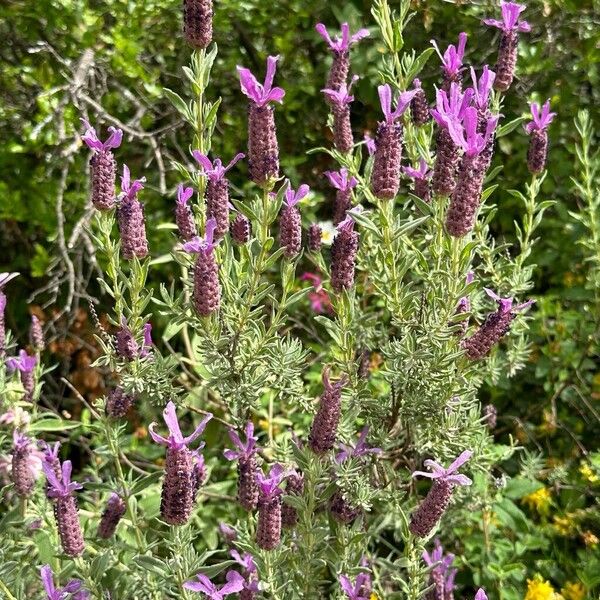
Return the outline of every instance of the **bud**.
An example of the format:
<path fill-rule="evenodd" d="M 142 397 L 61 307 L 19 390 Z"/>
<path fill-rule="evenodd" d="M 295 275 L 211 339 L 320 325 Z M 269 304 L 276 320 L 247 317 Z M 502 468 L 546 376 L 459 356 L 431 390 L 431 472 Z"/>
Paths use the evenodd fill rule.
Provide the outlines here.
<path fill-rule="evenodd" d="M 112 418 L 120 418 L 124 417 L 132 406 L 135 400 L 135 396 L 130 394 L 126 394 L 121 387 L 117 387 L 109 391 L 106 402 L 106 414 Z"/>
<path fill-rule="evenodd" d="M 207 184 L 206 193 L 207 213 L 207 218 L 214 218 L 216 222 L 215 236 L 219 238 L 223 237 L 229 230 L 229 193 L 228 188 L 229 184 L 227 179 L 223 177 L 217 179 L 209 178 Z"/>
<path fill-rule="evenodd" d="M 416 93 L 412 99 L 410 107 L 411 109 L 411 114 L 413 122 L 416 126 L 422 126 L 429 122 L 430 118 L 429 106 L 427 100 L 426 94 L 422 88 L 420 80 L 415 78 L 413 84 Z"/>
<path fill-rule="evenodd" d="M 344 524 L 348 524 L 355 520 L 360 515 L 360 509 L 353 506 L 345 500 L 342 492 L 338 489 L 331 498 L 330 503 L 330 510 L 334 519 L 340 523 Z"/>
<path fill-rule="evenodd" d="M 189 45 L 197 49 L 205 48 L 212 42 L 212 25 L 213 9 L 212 0 L 184 0 L 183 5 L 183 26 L 185 39 Z"/>
<path fill-rule="evenodd" d="M 235 243 L 240 245 L 245 244 L 249 241 L 251 233 L 251 223 L 243 214 L 237 213 L 231 225 L 231 235 Z"/>
<path fill-rule="evenodd" d="M 281 213 L 280 220 L 280 245 L 285 248 L 284 255 L 288 258 L 294 258 L 300 252 L 301 246 L 301 216 L 299 210 L 294 206 L 284 206 Z"/>
<path fill-rule="evenodd" d="M 42 352 L 45 346 L 43 332 L 41 323 L 37 316 L 32 315 L 31 320 L 31 324 L 29 334 L 30 339 L 30 343 L 33 348 L 36 352 Z"/>
<path fill-rule="evenodd" d="M 337 228 L 337 233 L 334 238 L 331 250 L 331 283 L 332 287 L 337 293 L 341 293 L 344 289 L 348 289 L 352 287 L 354 283 L 355 266 L 359 243 L 359 234 L 353 230 L 353 219 L 348 215 L 345 220 L 340 223 Z"/>
<path fill-rule="evenodd" d="M 35 484 L 35 474 L 32 468 L 32 460 L 34 460 L 34 447 L 31 440 L 26 436 L 15 430 L 13 433 L 13 445 L 12 460 L 11 477 L 16 494 L 22 498 L 27 498 L 32 494 Z"/>
<path fill-rule="evenodd" d="M 326 368 L 323 373 L 323 381 L 324 391 L 321 396 L 318 410 L 314 418 L 309 437 L 309 447 L 317 454 L 322 454 L 332 449 L 336 439 L 338 425 L 341 413 L 341 394 L 342 388 L 348 383 L 348 378 L 344 375 L 336 383 L 332 385 L 329 378 L 329 368 Z"/>
<path fill-rule="evenodd" d="M 238 464 L 238 500 L 241 506 L 248 511 L 252 511 L 256 508 L 258 501 L 259 493 L 257 477 L 257 464 L 255 454 L 245 457 L 240 457 Z"/>
<path fill-rule="evenodd" d="M 534 174 L 540 174 L 545 168 L 547 158 L 548 146 L 548 135 L 545 129 L 532 131 L 530 139 L 527 158 L 527 165 L 530 172 Z"/>
<path fill-rule="evenodd" d="M 193 194 L 193 188 L 189 187 L 186 188 L 182 185 L 178 185 L 178 198 L 175 207 L 175 217 L 180 237 L 184 241 L 189 241 L 197 235 L 197 228 L 192 210 L 188 202 Z"/>
<path fill-rule="evenodd" d="M 248 116 L 249 138 L 248 145 L 248 160 L 251 180 L 260 186 L 270 179 L 276 179 L 279 175 L 279 153 L 273 107 L 269 105 L 261 106 L 251 103 L 249 107 Z"/>
<path fill-rule="evenodd" d="M 322 229 L 318 224 L 314 223 L 310 225 L 308 232 L 308 247 L 311 252 L 319 252 L 321 248 L 322 242 Z"/>
<path fill-rule="evenodd" d="M 117 494 L 113 493 L 110 497 L 101 518 L 97 533 L 100 538 L 107 539 L 111 538 L 114 534 L 117 526 L 126 511 L 126 505 L 123 499 Z"/>
<path fill-rule="evenodd" d="M 218 265 L 216 261 L 214 252 L 212 250 L 208 252 L 199 252 L 197 256 L 194 268 L 194 283 L 193 300 L 195 309 L 199 315 L 205 317 L 217 311 L 220 306 L 220 297 L 221 293 L 218 274 Z"/>
<path fill-rule="evenodd" d="M 443 480 L 435 480 L 432 485 L 427 495 L 413 514 L 412 513 L 409 529 L 412 534 L 418 537 L 426 537 L 438 522 L 447 509 L 452 495 L 453 487 L 453 483 Z"/>
<path fill-rule="evenodd" d="M 174 525 L 184 525 L 189 519 L 193 510 L 194 498 L 193 473 L 193 460 L 191 451 L 185 446 L 180 448 L 172 447 L 167 448 L 164 480 L 162 489 L 160 510 L 162 518 L 168 523 Z"/>
<path fill-rule="evenodd" d="M 282 507 L 280 495 L 275 497 L 263 499 L 259 500 L 259 506 L 256 540 L 257 546 L 264 550 L 273 550 L 279 545 L 281 537 L 282 514 L 281 513 Z"/>

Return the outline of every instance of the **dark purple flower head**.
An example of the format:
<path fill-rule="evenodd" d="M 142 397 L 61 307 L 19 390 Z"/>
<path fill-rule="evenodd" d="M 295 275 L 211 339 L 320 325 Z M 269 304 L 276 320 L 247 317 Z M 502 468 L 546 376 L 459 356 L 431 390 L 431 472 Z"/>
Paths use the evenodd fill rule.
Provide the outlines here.
<path fill-rule="evenodd" d="M 534 102 L 530 105 L 532 117 L 532 120 L 524 126 L 526 132 L 530 135 L 533 131 L 540 130 L 545 130 L 553 120 L 557 113 L 550 112 L 550 100 L 548 99 L 541 108 L 539 104 Z"/>
<path fill-rule="evenodd" d="M 293 207 L 309 194 L 310 188 L 307 184 L 303 184 L 299 187 L 297 191 L 292 190 L 289 180 L 287 182 L 288 187 L 285 193 L 285 204 L 289 207 Z"/>
<path fill-rule="evenodd" d="M 370 447 L 366 444 L 366 439 L 370 428 L 366 425 L 361 432 L 355 446 L 340 444 L 341 452 L 336 455 L 336 460 L 339 464 L 350 458 L 364 456 L 370 454 L 379 454 L 383 452 L 380 448 Z"/>
<path fill-rule="evenodd" d="M 474 600 L 488 600 L 488 597 L 484 589 L 480 587 L 476 594 Z"/>
<path fill-rule="evenodd" d="M 473 103 L 480 111 L 484 111 L 487 109 L 489 101 L 489 97 L 492 90 L 496 75 L 487 65 L 485 65 L 478 81 L 474 68 L 471 66 L 471 74 L 473 86 Z"/>
<path fill-rule="evenodd" d="M 378 86 L 378 91 L 381 107 L 385 117 L 385 122 L 388 124 L 393 124 L 404 112 L 409 105 L 417 90 L 413 90 L 402 92 L 399 96 L 395 110 L 392 111 L 392 91 L 388 83 L 384 85 Z"/>
<path fill-rule="evenodd" d="M 186 589 L 195 592 L 199 592 L 204 594 L 208 600 L 222 600 L 227 596 L 241 591 L 244 586 L 244 578 L 238 573 L 234 571 L 228 571 L 226 575 L 226 583 L 219 588 L 204 574 L 196 574 L 197 581 L 187 581 L 182 585 Z"/>
<path fill-rule="evenodd" d="M 212 163 L 208 157 L 197 150 L 192 151 L 193 156 L 202 168 L 202 174 L 208 177 L 210 180 L 215 181 L 222 179 L 227 171 L 231 169 L 237 162 L 245 157 L 245 154 L 241 153 L 236 154 L 234 158 L 225 166 L 223 166 L 221 159 L 217 157 Z"/>
<path fill-rule="evenodd" d="M 332 51 L 338 53 L 342 53 L 348 51 L 351 45 L 355 44 L 362 39 L 369 36 L 369 31 L 366 29 L 361 29 L 351 36 L 348 23 L 343 23 L 341 26 L 341 36 L 337 36 L 332 39 L 329 34 L 324 24 L 318 23 L 315 27 L 316 30 L 327 43 Z"/>
<path fill-rule="evenodd" d="M 473 107 L 469 107 L 465 111 L 463 118 L 462 125 L 457 119 L 450 122 L 449 132 L 454 142 L 457 146 L 461 147 L 467 156 L 472 157 L 479 155 L 485 149 L 495 130 L 499 119 L 497 115 L 489 117 L 486 123 L 486 128 L 484 134 L 480 134 L 477 130 L 478 126 L 478 120 L 477 109 Z"/>
<path fill-rule="evenodd" d="M 428 168 L 426 161 L 421 157 L 419 164 L 419 168 L 417 169 L 410 167 L 403 167 L 403 173 L 411 178 L 425 181 L 431 178 L 432 173 Z"/>
<path fill-rule="evenodd" d="M 241 458 L 247 459 L 257 452 L 256 444 L 258 437 L 254 435 L 254 424 L 250 421 L 246 424 L 245 431 L 246 442 L 242 442 L 241 438 L 235 430 L 230 429 L 228 433 L 230 438 L 237 450 L 227 449 L 224 452 L 225 458 L 229 460 L 238 460 Z"/>
<path fill-rule="evenodd" d="M 122 139 L 122 130 L 111 126 L 108 129 L 110 136 L 103 143 L 98 137 L 96 131 L 86 119 L 80 119 L 85 127 L 86 130 L 82 137 L 82 139 L 90 149 L 97 151 L 104 151 L 116 148 L 120 146 Z"/>
<path fill-rule="evenodd" d="M 240 78 L 241 89 L 244 94 L 259 107 L 264 106 L 271 102 L 282 102 L 285 92 L 282 88 L 272 86 L 276 70 L 276 66 L 279 56 L 269 56 L 267 59 L 267 70 L 264 85 L 260 84 L 250 70 L 246 68 L 238 66 L 237 68 Z"/>
<path fill-rule="evenodd" d="M 183 184 L 180 184 L 177 189 L 177 204 L 182 206 L 186 206 L 191 197 L 193 196 L 194 190 L 192 187 L 184 187 Z"/>
<path fill-rule="evenodd" d="M 507 298 L 503 298 L 499 296 L 489 288 L 484 288 L 484 290 L 488 296 L 497 302 L 499 306 L 498 309 L 502 314 L 519 312 L 528 308 L 533 304 L 534 304 L 535 300 L 530 300 L 515 306 L 513 306 L 513 298 L 509 297 Z"/>
<path fill-rule="evenodd" d="M 230 551 L 231 557 L 240 565 L 241 565 L 247 574 L 253 573 L 257 572 L 257 567 L 255 563 L 252 555 L 246 552 L 241 555 L 236 549 Z"/>
<path fill-rule="evenodd" d="M 353 584 L 350 578 L 343 574 L 339 575 L 339 580 L 340 586 L 349 600 L 369 600 L 370 595 L 367 591 L 368 595 L 364 595 L 364 590 L 365 584 L 369 579 L 369 575 L 365 573 L 360 573 Z"/>
<path fill-rule="evenodd" d="M 268 478 L 260 470 L 257 474 L 258 483 L 263 500 L 267 502 L 281 495 L 283 491 L 278 487 L 289 473 L 281 464 L 276 463 L 270 468 Z"/>
<path fill-rule="evenodd" d="M 123 174 L 121 177 L 121 189 L 120 200 L 127 199 L 131 200 L 135 199 L 139 191 L 140 191 L 144 188 L 143 184 L 146 180 L 144 176 L 141 180 L 135 180 L 131 183 L 130 171 L 127 165 L 123 165 Z"/>
<path fill-rule="evenodd" d="M 465 450 L 451 464 L 448 468 L 445 468 L 435 461 L 429 459 L 424 461 L 424 465 L 429 468 L 432 472 L 414 471 L 411 477 L 421 476 L 458 485 L 471 485 L 472 480 L 465 475 L 457 473 L 459 467 L 460 467 L 470 459 L 473 453 L 469 450 Z"/>
<path fill-rule="evenodd" d="M 72 464 L 70 460 L 66 460 L 62 464 L 61 472 L 62 476 L 59 480 L 51 465 L 45 460 L 42 463 L 42 467 L 46 476 L 49 485 L 47 493 L 48 497 L 53 498 L 65 498 L 71 495 L 76 490 L 82 489 L 82 485 L 71 480 Z"/>
<path fill-rule="evenodd" d="M 76 598 L 79 600 L 84 600 L 89 598 L 88 593 L 81 590 L 82 582 L 78 580 L 71 580 L 64 588 L 56 588 L 54 585 L 52 569 L 50 565 L 44 565 L 40 570 L 40 576 L 47 596 L 47 600 L 66 600 L 70 597 L 74 600 Z M 77 596 L 70 596 L 78 592 Z"/>
<path fill-rule="evenodd" d="M 20 370 L 18 371 L 28 373 L 32 372 L 37 364 L 37 357 L 28 355 L 25 350 L 20 350 L 18 357 L 11 357 L 6 360 L 6 364 L 7 368 L 11 371 Z"/>
<path fill-rule="evenodd" d="M 163 412 L 163 417 L 169 431 L 169 437 L 165 438 L 154 431 L 156 425 L 155 421 L 149 425 L 149 432 L 152 438 L 155 442 L 173 449 L 178 449 L 189 446 L 192 443 L 202 434 L 207 424 L 212 418 L 212 414 L 209 414 L 204 417 L 191 435 L 183 437 L 180 429 L 176 412 L 176 408 L 173 402 L 169 402 Z M 199 447 L 203 447 L 202 443 Z"/>
<path fill-rule="evenodd" d="M 354 96 L 349 94 L 354 83 L 360 78 L 356 75 L 354 75 L 351 80 L 350 84 L 343 83 L 337 90 L 333 89 L 322 89 L 321 91 L 334 105 L 343 106 L 350 103 L 354 100 Z"/>
<path fill-rule="evenodd" d="M 463 93 L 457 83 L 451 83 L 449 94 L 444 90 L 437 90 L 436 95 L 436 108 L 431 110 L 432 115 L 441 128 L 448 129 L 454 121 L 460 121 L 463 117 L 470 103 L 473 96 L 473 91 L 470 87 Z"/>
<path fill-rule="evenodd" d="M 355 177 L 348 177 L 348 170 L 345 168 L 341 168 L 340 171 L 327 171 L 323 173 L 328 179 L 331 185 L 335 188 L 341 191 L 349 191 L 357 185 L 357 181 Z"/>
<path fill-rule="evenodd" d="M 183 250 L 189 253 L 200 253 L 209 254 L 216 247 L 220 240 L 214 240 L 214 233 L 217 225 L 215 218 L 209 218 L 206 223 L 205 234 L 204 238 L 196 237 L 182 245 Z"/>
<path fill-rule="evenodd" d="M 447 77 L 452 78 L 459 74 L 462 65 L 467 39 L 467 34 L 463 32 L 459 34 L 458 46 L 449 45 L 443 55 L 442 54 L 438 46 L 436 41 L 432 40 L 431 42 L 439 56 L 442 62 L 443 70 Z"/>
<path fill-rule="evenodd" d="M 527 21 L 519 21 L 520 14 L 525 10 L 526 6 L 513 2 L 501 2 L 502 21 L 489 18 L 483 20 L 484 24 L 500 29 L 505 33 L 509 33 L 513 31 L 522 32 L 528 32 L 532 29 Z"/>

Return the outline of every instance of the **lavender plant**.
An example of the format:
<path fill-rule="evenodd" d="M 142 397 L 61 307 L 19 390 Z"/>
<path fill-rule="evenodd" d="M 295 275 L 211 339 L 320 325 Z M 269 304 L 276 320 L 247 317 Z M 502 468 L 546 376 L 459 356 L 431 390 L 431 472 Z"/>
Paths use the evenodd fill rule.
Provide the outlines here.
<path fill-rule="evenodd" d="M 154 250 L 148 246 L 143 206 L 138 198 L 145 179 L 133 180 L 124 164 L 120 195 L 115 195 L 116 151 L 123 135 L 116 129 L 103 144 L 87 122 L 83 139 L 92 150 L 92 201 L 98 212 L 92 233 L 103 260 L 100 285 L 112 304 L 108 332 L 98 323 L 97 339 L 103 353 L 94 365 L 110 372 L 111 387 L 105 398 L 89 406 L 80 431 L 93 430 L 101 440 L 83 486 L 71 480 L 72 464 L 57 446 L 46 446 L 42 465 L 48 484 L 42 494 L 29 461 L 35 449 L 30 434 L 61 430 L 46 428 L 31 375 L 38 359 L 23 352 L 5 364 L 21 373 L 22 394 L 3 367 L 0 391 L 8 390 L 11 404 L 31 411 L 32 425 L 13 424 L 12 479 L 22 518 L 39 517 L 61 577 L 77 576 L 63 591 L 101 598 L 139 592 L 139 598 L 192 598 L 197 592 L 215 600 L 238 593 L 240 598 L 395 598 L 452 597 L 455 572 L 439 547 L 427 553 L 434 534 L 448 535 L 448 522 L 463 506 L 479 506 L 492 483 L 491 468 L 514 453 L 514 446 L 493 446 L 489 410 L 483 420 L 477 394 L 484 381 L 493 384 L 498 371 L 515 373 L 525 360 L 529 300 L 520 302 L 531 286 L 532 267 L 525 265 L 547 203 L 537 203 L 545 162 L 545 130 L 550 113 L 534 114 L 531 181 L 514 193 L 527 209 L 511 255 L 490 236 L 499 169 L 492 169 L 495 140 L 511 133 L 520 121 L 503 124 L 501 109 L 515 71 L 517 31 L 527 31 L 519 4 L 503 3 L 504 22 L 485 21 L 503 30 L 497 69 L 472 70 L 473 88 L 462 79 L 467 34 L 445 51 L 435 110 L 428 110 L 427 91 L 418 77 L 434 50 L 405 50 L 404 29 L 411 15 L 408 0 L 394 14 L 386 0 L 375 0 L 372 12 L 384 50 L 376 83 L 383 114 L 373 146 L 355 142 L 350 109 L 349 47 L 369 33 L 362 28 L 353 37 L 344 23 L 341 38 L 332 40 L 321 23 L 316 27 L 335 54 L 325 94 L 333 115 L 334 148 L 316 148 L 332 165 L 326 174 L 337 191 L 334 217 L 337 227 L 330 251 L 322 243 L 322 230 L 299 207 L 314 201 L 314 193 L 281 168 L 273 103 L 284 102 L 285 89 L 273 86 L 278 56 L 269 56 L 263 85 L 247 68 L 238 67 L 241 91 L 248 101 L 248 183 L 231 187 L 225 174 L 245 156 L 238 153 L 226 167 L 213 153 L 220 100 L 211 100 L 210 78 L 218 47 L 211 45 L 213 3 L 187 0 L 184 6 L 184 37 L 195 50 L 185 72 L 190 98 L 164 90 L 187 125 L 192 159 L 173 163 L 176 229 L 168 262 L 179 277 L 155 296 L 146 283 Z M 167 450 L 147 463 L 123 452 L 126 427 L 120 420 L 141 405 L 151 411 L 160 406 L 170 435 L 163 437 L 148 423 L 149 437 Z M 328 340 L 317 353 L 303 334 L 297 315 L 311 290 L 299 282 L 316 277 L 330 309 L 310 318 L 312 328 Z M 221 547 L 207 510 L 215 498 L 236 521 Z M 169 324 L 158 345 L 151 341 L 153 310 Z M 236 485 L 220 457 L 237 462 L 237 503 L 231 492 Z M 43 581 L 49 599 L 59 594 L 47 569 Z M 189 448 L 208 426 L 206 451 Z M 50 503 L 54 511 L 62 556 L 48 516 Z M 434 480 L 427 491 L 413 480 L 415 474 Z M 499 304 L 489 315 L 482 290 Z M 305 264 L 312 264 L 319 274 L 298 277 Z M 193 433 L 184 438 L 180 425 L 185 420 Z M 301 251 L 304 228 L 308 233 L 308 252 Z M 225 431 L 235 447 L 223 451 Z M 193 430 L 189 413 L 202 415 Z M 403 184 L 402 173 L 413 179 L 410 189 Z M 456 473 L 462 465 L 473 477 Z M 415 470 L 423 462 L 432 472 Z"/>

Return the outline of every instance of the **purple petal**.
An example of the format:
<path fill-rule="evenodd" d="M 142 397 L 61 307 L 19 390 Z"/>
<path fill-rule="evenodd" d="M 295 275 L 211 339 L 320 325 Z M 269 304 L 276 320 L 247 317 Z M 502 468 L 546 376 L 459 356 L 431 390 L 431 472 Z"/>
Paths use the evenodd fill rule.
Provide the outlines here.
<path fill-rule="evenodd" d="M 170 433 L 170 441 L 171 440 L 178 444 L 184 443 L 184 441 L 177 418 L 175 404 L 171 401 L 169 401 L 166 407 L 163 411 L 163 417 L 168 429 Z"/>
<path fill-rule="evenodd" d="M 483 23 L 489 26 L 494 27 L 501 29 L 505 28 L 504 27 L 504 23 L 500 21 L 495 19 L 489 18 L 485 18 L 487 19 L 483 19 Z"/>
<path fill-rule="evenodd" d="M 204 243 L 206 247 L 211 248 L 215 245 L 213 243 L 214 241 L 214 233 L 217 227 L 216 220 L 213 216 L 206 222 L 205 232 Z"/>
<path fill-rule="evenodd" d="M 194 150 L 192 153 L 193 156 L 205 172 L 213 171 L 213 164 L 208 157 L 204 154 L 197 150 Z"/>
<path fill-rule="evenodd" d="M 246 157 L 244 153 L 239 153 L 234 156 L 234 157 L 227 165 L 224 170 L 225 170 L 225 172 L 231 169 L 236 163 Z"/>
<path fill-rule="evenodd" d="M 197 235 L 189 241 L 181 245 L 181 247 L 185 252 L 190 253 L 197 253 L 201 251 L 203 244 L 201 239 Z"/>
<path fill-rule="evenodd" d="M 488 600 L 487 594 L 486 594 L 484 589 L 482 588 L 480 588 L 477 592 L 475 596 L 474 600 Z"/>
<path fill-rule="evenodd" d="M 370 34 L 369 30 L 364 28 L 359 30 L 356 33 L 351 36 L 350 41 L 351 44 L 357 43 L 359 41 L 369 36 Z"/>
<path fill-rule="evenodd" d="M 53 579 L 53 573 L 52 569 L 50 565 L 43 565 L 40 570 L 40 576 L 44 586 L 44 588 L 48 596 L 50 597 L 54 594 L 55 590 Z"/>
<path fill-rule="evenodd" d="M 243 589 L 245 581 L 243 577 L 236 571 L 230 570 L 226 575 L 226 579 L 227 583 L 219 590 L 222 595 L 232 594 L 240 591 Z"/>
<path fill-rule="evenodd" d="M 472 457 L 473 453 L 471 450 L 465 450 L 454 460 L 446 470 L 446 473 L 450 474 L 455 472 Z"/>
<path fill-rule="evenodd" d="M 339 582 L 342 589 L 351 599 L 354 594 L 354 589 L 349 578 L 345 575 L 339 575 Z"/>
<path fill-rule="evenodd" d="M 264 91 L 267 95 L 271 90 L 273 85 L 274 77 L 276 72 L 277 62 L 280 56 L 269 56 L 267 59 L 267 68 L 264 85 Z"/>
<path fill-rule="evenodd" d="M 123 133 L 121 129 L 117 129 L 112 126 L 108 128 L 110 135 L 106 141 L 104 142 L 103 147 L 105 150 L 109 149 L 113 149 L 119 147 L 122 141 Z"/>
<path fill-rule="evenodd" d="M 238 66 L 237 68 L 240 78 L 241 90 L 245 95 L 256 103 L 260 102 L 262 94 L 260 85 L 249 69 Z"/>
<path fill-rule="evenodd" d="M 329 46 L 333 48 L 334 44 L 324 24 L 322 23 L 318 23 L 315 27 L 316 30 L 327 43 Z"/>
<path fill-rule="evenodd" d="M 183 184 L 180 184 L 177 189 L 177 202 L 182 205 L 185 205 L 193 195 L 194 191 L 193 187 L 184 187 Z"/>
<path fill-rule="evenodd" d="M 391 112 L 391 90 L 390 85 L 386 84 L 378 86 L 378 92 L 380 100 L 382 110 L 387 122 L 391 119 L 392 110 Z"/>

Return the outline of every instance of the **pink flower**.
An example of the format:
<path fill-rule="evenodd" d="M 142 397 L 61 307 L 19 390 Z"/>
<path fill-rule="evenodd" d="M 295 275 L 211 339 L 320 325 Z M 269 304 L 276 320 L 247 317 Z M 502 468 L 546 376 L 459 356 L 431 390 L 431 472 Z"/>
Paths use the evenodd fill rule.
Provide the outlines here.
<path fill-rule="evenodd" d="M 217 158 L 212 163 L 208 157 L 197 150 L 193 150 L 192 154 L 202 168 L 202 174 L 207 176 L 211 180 L 215 181 L 223 178 L 226 172 L 232 168 L 237 162 L 245 157 L 245 154 L 241 153 L 236 154 L 234 158 L 224 167 L 223 167 L 221 159 Z"/>
<path fill-rule="evenodd" d="M 338 90 L 330 89 L 322 89 L 321 92 L 325 94 L 334 104 L 342 106 L 342 105 L 351 103 L 354 99 L 354 96 L 350 95 L 350 91 L 352 87 L 359 78 L 357 75 L 354 75 L 351 80 L 350 85 L 343 83 Z"/>
<path fill-rule="evenodd" d="M 473 453 L 469 450 L 465 450 L 452 462 L 448 468 L 445 468 L 435 461 L 430 459 L 424 461 L 424 465 L 429 468 L 432 472 L 414 471 L 411 477 L 421 476 L 436 480 L 437 479 L 460 485 L 471 485 L 472 480 L 465 475 L 457 473 L 458 469 L 470 459 Z"/>
<path fill-rule="evenodd" d="M 234 571 L 228 571 L 226 575 L 226 583 L 219 588 L 205 575 L 200 573 L 196 575 L 197 581 L 188 581 L 183 584 L 183 587 L 188 590 L 205 594 L 207 599 L 214 600 L 223 600 L 224 597 L 241 591 L 244 586 L 244 578 L 238 573 Z"/>
<path fill-rule="evenodd" d="M 110 136 L 103 143 L 98 137 L 96 131 L 86 119 L 80 119 L 85 127 L 86 130 L 82 137 L 82 139 L 90 149 L 97 151 L 103 151 L 119 147 L 121 143 L 123 134 L 121 130 L 111 126 L 108 129 Z"/>
<path fill-rule="evenodd" d="M 520 14 L 526 9 L 525 5 L 512 2 L 501 2 L 502 21 L 488 18 L 483 20 L 484 24 L 501 29 L 504 33 L 510 33 L 511 31 L 524 32 L 528 32 L 532 29 L 527 21 L 518 21 Z"/>
<path fill-rule="evenodd" d="M 316 30 L 327 43 L 333 52 L 342 53 L 349 50 L 350 46 L 356 43 L 362 39 L 369 36 L 369 31 L 366 29 L 361 29 L 351 36 L 349 30 L 348 22 L 341 25 L 341 37 L 331 38 L 324 24 L 318 23 L 315 27 Z"/>
<path fill-rule="evenodd" d="M 499 118 L 498 114 L 487 119 L 486 129 L 483 135 L 477 132 L 478 122 L 478 118 L 477 111 L 474 107 L 470 107 L 465 110 L 462 125 L 458 120 L 454 119 L 450 121 L 449 133 L 456 145 L 462 148 L 467 156 L 472 157 L 481 153 L 486 147 L 488 142 L 495 130 Z"/>
<path fill-rule="evenodd" d="M 458 46 L 449 45 L 443 55 L 442 54 L 435 40 L 431 40 L 431 43 L 434 47 L 442 62 L 444 72 L 449 78 L 457 75 L 461 69 L 464 56 L 467 38 L 467 34 L 463 32 L 459 34 Z"/>
<path fill-rule="evenodd" d="M 191 435 L 184 437 L 181 432 L 176 413 L 176 408 L 173 402 L 169 402 L 163 412 L 163 417 L 169 431 L 168 439 L 154 432 L 156 425 L 155 421 L 149 425 L 149 432 L 153 440 L 157 443 L 174 449 L 178 449 L 189 446 L 192 443 L 203 433 L 207 423 L 211 420 L 213 415 L 209 414 L 203 418 Z"/>
<path fill-rule="evenodd" d="M 378 92 L 382 110 L 386 119 L 386 123 L 391 124 L 401 116 L 409 105 L 417 90 L 413 90 L 402 92 L 399 96 L 396 108 L 393 112 L 392 109 L 392 91 L 388 83 L 384 85 L 378 86 Z"/>
<path fill-rule="evenodd" d="M 532 116 L 532 120 L 524 126 L 526 132 L 529 134 L 536 130 L 541 130 L 546 129 L 553 120 L 557 113 L 550 112 L 550 100 L 548 99 L 540 109 L 539 103 L 531 103 L 530 107 Z"/>
<path fill-rule="evenodd" d="M 267 70 L 264 85 L 260 84 L 250 70 L 246 68 L 238 66 L 237 68 L 240 78 L 241 89 L 244 94 L 258 106 L 264 106 L 271 102 L 282 102 L 285 92 L 282 88 L 277 87 L 273 87 L 273 83 L 276 70 L 276 66 L 279 56 L 269 56 L 267 59 Z"/>

